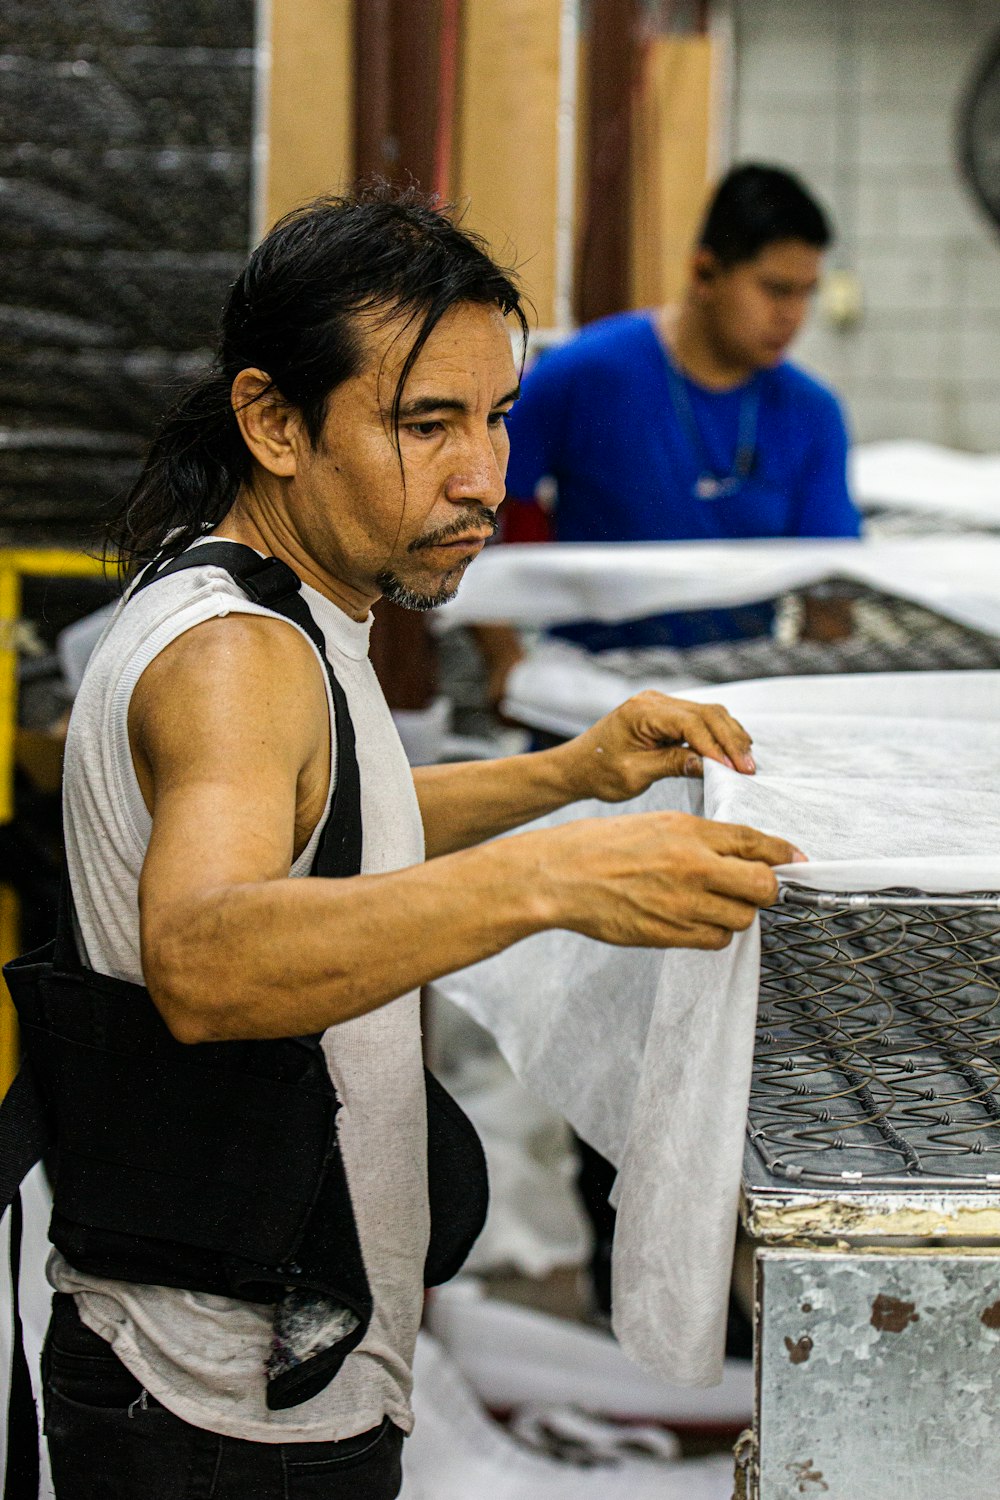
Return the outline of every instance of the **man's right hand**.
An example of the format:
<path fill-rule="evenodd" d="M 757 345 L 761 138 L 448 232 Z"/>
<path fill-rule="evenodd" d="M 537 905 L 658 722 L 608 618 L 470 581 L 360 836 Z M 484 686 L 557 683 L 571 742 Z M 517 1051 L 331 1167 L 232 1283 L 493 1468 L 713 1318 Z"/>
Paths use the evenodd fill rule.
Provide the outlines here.
<path fill-rule="evenodd" d="M 545 925 L 562 926 L 607 943 L 635 946 L 721 949 L 730 942 L 733 932 L 748 929 L 760 908 L 772 905 L 778 897 L 778 882 L 770 867 L 805 860 L 805 856 L 789 842 L 741 825 L 713 822 L 685 814 L 664 812 L 578 820 L 524 838 L 538 841 L 538 880 L 546 886 L 558 919 Z"/>

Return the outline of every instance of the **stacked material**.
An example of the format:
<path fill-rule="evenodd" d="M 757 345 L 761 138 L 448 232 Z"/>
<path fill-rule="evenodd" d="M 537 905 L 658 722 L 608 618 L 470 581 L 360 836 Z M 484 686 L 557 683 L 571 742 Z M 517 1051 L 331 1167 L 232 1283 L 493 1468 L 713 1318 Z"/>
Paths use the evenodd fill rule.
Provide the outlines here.
<path fill-rule="evenodd" d="M 716 643 L 678 650 L 659 647 L 591 653 L 567 641 L 549 637 L 533 642 L 508 681 L 503 707 L 509 719 L 555 735 L 576 735 L 634 693 L 649 688 L 686 697 L 700 685 L 783 676 L 880 672 L 992 669 L 1000 667 L 1000 636 L 973 630 L 917 604 L 843 583 L 838 594 L 852 599 L 853 630 L 847 639 L 828 641 L 800 639 L 785 641 L 770 637 Z M 785 603 L 794 605 L 797 596 L 788 596 Z"/>
<path fill-rule="evenodd" d="M 470 570 L 457 597 L 440 612 L 445 625 L 500 621 L 543 628 L 576 620 L 618 621 L 671 611 L 744 606 L 836 578 L 909 600 L 971 629 L 1000 637 L 1000 536 L 956 535 L 876 540 L 788 540 L 619 544 L 526 544 L 489 548 Z"/>
<path fill-rule="evenodd" d="M 401 1500 L 551 1500 L 728 1500 L 732 1493 L 733 1461 L 725 1456 L 690 1461 L 659 1461 L 626 1456 L 582 1466 L 530 1451 L 485 1415 L 453 1363 L 432 1337 L 422 1334 L 416 1351 L 414 1405 L 417 1424 L 404 1454 L 405 1480 Z M 641 1433 L 634 1446 L 641 1447 Z"/>
<path fill-rule="evenodd" d="M 567 932 L 544 933 L 441 983 L 443 991 L 493 1033 L 516 1073 L 620 1168 L 615 1266 L 615 1327 L 627 1351 L 672 1382 L 710 1385 L 721 1376 L 725 1312 L 751 1076 L 760 967 L 760 936 L 757 924 L 722 953 L 615 949 Z M 693 696 L 722 700 L 754 735 L 758 774 L 750 779 L 710 763 L 702 790 L 694 783 L 662 783 L 632 807 L 699 811 L 718 819 L 751 824 L 798 842 L 813 862 L 779 872 L 797 885 L 819 890 L 864 891 L 905 888 L 933 892 L 1000 890 L 1000 672 L 782 679 L 702 691 Z M 619 809 L 588 803 L 556 816 L 613 816 Z"/>
<path fill-rule="evenodd" d="M 967 453 L 926 442 L 899 440 L 858 445 L 850 455 L 851 492 L 867 517 L 899 521 L 921 519 L 929 529 L 949 527 L 953 530 L 1000 530 L 1000 455 Z"/>
<path fill-rule="evenodd" d="M 528 630 L 586 618 L 603 621 L 638 618 L 664 611 L 739 606 L 781 597 L 788 607 L 781 611 L 790 622 L 800 594 L 834 585 L 836 594 L 852 598 L 853 630 L 845 640 L 820 641 L 797 638 L 794 626 L 775 637 L 716 643 L 678 651 L 662 648 L 592 654 L 561 639 L 530 640 L 526 657 L 509 675 L 503 707 L 508 719 L 556 735 L 573 735 L 646 686 L 681 694 L 700 684 L 819 673 L 965 670 L 1000 667 L 1000 536 L 947 535 L 854 541 L 789 541 L 655 544 L 515 546 L 490 549 L 470 573 L 458 598 L 442 612 L 445 624 L 505 619 Z"/>

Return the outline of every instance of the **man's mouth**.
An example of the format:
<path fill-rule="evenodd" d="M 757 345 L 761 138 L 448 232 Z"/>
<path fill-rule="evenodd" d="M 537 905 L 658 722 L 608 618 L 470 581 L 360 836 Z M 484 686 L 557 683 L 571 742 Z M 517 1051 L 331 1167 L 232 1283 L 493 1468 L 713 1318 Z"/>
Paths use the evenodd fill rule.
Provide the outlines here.
<path fill-rule="evenodd" d="M 462 536 L 425 544 L 432 549 L 467 548 L 482 547 L 489 539 L 489 534 L 477 533 L 471 533 Z"/>
<path fill-rule="evenodd" d="M 452 530 L 447 528 L 411 543 L 410 550 L 415 551 L 447 549 L 472 549 L 481 548 L 497 531 L 499 523 L 492 519 L 483 529 L 481 517 L 476 517 L 481 522 L 479 527 L 469 526 L 467 517 L 465 529 Z"/>

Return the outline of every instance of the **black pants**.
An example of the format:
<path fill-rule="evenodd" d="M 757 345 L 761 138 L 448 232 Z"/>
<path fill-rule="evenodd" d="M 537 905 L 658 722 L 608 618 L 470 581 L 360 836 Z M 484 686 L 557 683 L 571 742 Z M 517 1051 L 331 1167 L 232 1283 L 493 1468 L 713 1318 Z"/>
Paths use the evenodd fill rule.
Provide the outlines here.
<path fill-rule="evenodd" d="M 56 1294 L 43 1356 L 45 1426 L 57 1500 L 244 1500 L 394 1500 L 402 1485 L 401 1456 L 403 1433 L 387 1419 L 379 1428 L 340 1442 L 266 1444 L 228 1438 L 186 1424 L 148 1396 L 103 1339 L 92 1333 L 78 1318 L 73 1297 Z"/>

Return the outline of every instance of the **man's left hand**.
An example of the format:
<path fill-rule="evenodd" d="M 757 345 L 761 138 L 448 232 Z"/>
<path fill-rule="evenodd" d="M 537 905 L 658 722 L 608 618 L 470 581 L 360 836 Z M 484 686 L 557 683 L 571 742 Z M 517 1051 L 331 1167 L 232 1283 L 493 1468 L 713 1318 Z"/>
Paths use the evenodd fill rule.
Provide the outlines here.
<path fill-rule="evenodd" d="M 571 761 L 571 774 L 580 799 L 591 797 L 610 802 L 624 801 L 639 795 L 660 778 L 675 776 L 702 777 L 705 757 L 748 775 L 755 771 L 749 733 L 720 705 L 701 705 L 649 690 L 634 696 L 560 749 Z"/>

